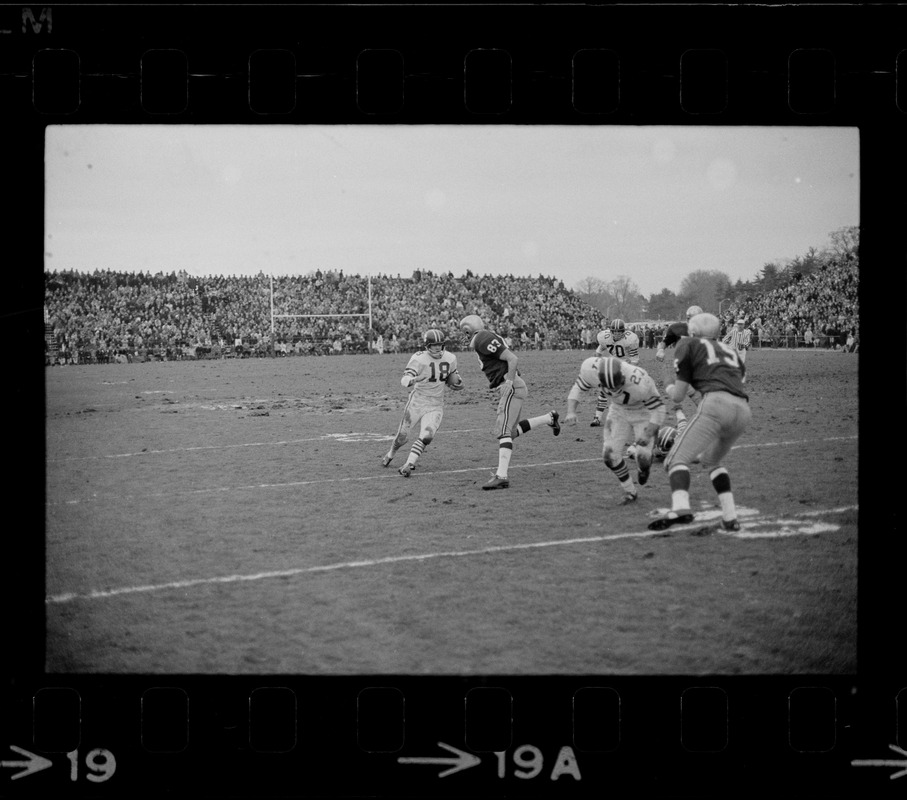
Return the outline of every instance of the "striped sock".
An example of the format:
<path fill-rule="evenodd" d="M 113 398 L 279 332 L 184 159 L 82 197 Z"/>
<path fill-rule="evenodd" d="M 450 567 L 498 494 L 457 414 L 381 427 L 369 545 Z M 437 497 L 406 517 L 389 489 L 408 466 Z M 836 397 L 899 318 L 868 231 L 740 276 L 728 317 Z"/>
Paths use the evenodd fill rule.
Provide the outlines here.
<path fill-rule="evenodd" d="M 635 490 L 634 484 L 630 475 L 628 467 L 625 461 L 622 458 L 616 465 L 612 465 L 605 460 L 606 465 L 616 476 L 625 492 L 632 494 Z"/>
<path fill-rule="evenodd" d="M 410 465 L 414 465 L 424 451 L 426 445 L 424 443 L 421 439 L 416 439 L 410 451 L 407 461 Z"/>

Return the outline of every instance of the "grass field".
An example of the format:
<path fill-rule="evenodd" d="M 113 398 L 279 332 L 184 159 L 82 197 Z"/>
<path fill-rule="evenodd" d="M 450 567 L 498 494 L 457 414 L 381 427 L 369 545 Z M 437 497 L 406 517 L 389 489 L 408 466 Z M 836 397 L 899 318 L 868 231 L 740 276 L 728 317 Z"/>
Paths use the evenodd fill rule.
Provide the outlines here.
<path fill-rule="evenodd" d="M 516 440 L 509 491 L 480 491 L 497 462 L 491 405 L 474 355 L 459 354 L 467 390 L 448 396 L 443 425 L 411 479 L 396 474 L 409 445 L 386 470 L 379 461 L 395 431 L 406 394 L 398 382 L 408 355 L 324 357 L 55 367 L 46 369 L 46 670 L 51 673 L 360 674 L 844 674 L 856 671 L 858 356 L 835 351 L 751 351 L 748 366 L 754 422 L 727 461 L 744 529 L 737 536 L 717 531 L 716 497 L 705 475 L 694 471 L 691 498 L 698 515 L 694 524 L 655 534 L 645 524 L 670 505 L 666 474 L 657 465 L 636 506 L 619 506 L 620 486 L 601 462 L 599 430 L 588 427 L 595 398 L 583 399 L 579 424 L 554 438 L 546 427 Z M 565 406 L 566 396 L 586 352 L 520 352 L 530 415 Z M 662 376 L 652 350 L 642 352 L 642 366 Z"/>

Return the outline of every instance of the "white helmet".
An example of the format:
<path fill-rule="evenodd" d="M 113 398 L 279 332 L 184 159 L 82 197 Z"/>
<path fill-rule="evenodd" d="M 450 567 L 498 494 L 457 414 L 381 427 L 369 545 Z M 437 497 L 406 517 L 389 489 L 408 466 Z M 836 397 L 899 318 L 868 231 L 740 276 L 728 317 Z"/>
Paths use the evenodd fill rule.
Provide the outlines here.
<path fill-rule="evenodd" d="M 617 318 L 611 321 L 610 329 L 614 342 L 620 341 L 624 337 L 626 330 L 626 325 L 624 321 Z"/>
<path fill-rule="evenodd" d="M 484 329 L 484 324 L 482 320 L 478 315 L 472 314 L 465 317 L 460 321 L 459 326 L 466 334 L 471 336 Z"/>
<path fill-rule="evenodd" d="M 700 313 L 691 318 L 688 323 L 688 331 L 691 336 L 695 336 L 709 338 L 718 338 L 720 330 L 720 323 L 717 317 L 711 314 L 705 313 Z"/>
<path fill-rule="evenodd" d="M 619 389 L 624 384 L 624 376 L 622 370 L 622 363 L 618 358 L 612 357 L 603 357 L 599 360 L 598 369 L 599 381 L 602 386 L 612 391 Z"/>
<path fill-rule="evenodd" d="M 688 322 L 693 316 L 704 313 L 701 307 L 694 305 L 688 308 L 686 312 L 686 317 Z"/>
<path fill-rule="evenodd" d="M 672 426 L 662 426 L 658 431 L 656 439 L 658 446 L 663 452 L 669 451 L 673 445 L 678 433 L 677 429 Z"/>

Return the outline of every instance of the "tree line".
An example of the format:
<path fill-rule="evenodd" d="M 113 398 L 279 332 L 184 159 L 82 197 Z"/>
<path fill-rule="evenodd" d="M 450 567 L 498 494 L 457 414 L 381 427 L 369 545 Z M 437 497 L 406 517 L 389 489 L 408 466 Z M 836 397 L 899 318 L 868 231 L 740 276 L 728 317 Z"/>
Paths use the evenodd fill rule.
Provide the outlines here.
<path fill-rule="evenodd" d="M 601 312 L 604 319 L 621 318 L 628 321 L 639 320 L 680 320 L 686 308 L 694 304 L 702 307 L 704 311 L 718 315 L 734 302 L 746 295 L 771 291 L 797 280 L 831 262 L 849 259 L 859 260 L 859 226 L 846 226 L 831 233 L 827 245 L 820 250 L 812 246 L 806 253 L 787 260 L 765 263 L 759 272 L 750 280 L 733 282 L 727 274 L 718 270 L 698 270 L 690 273 L 682 279 L 678 293 L 666 288 L 645 298 L 631 277 L 621 275 L 608 281 L 592 276 L 584 278 L 575 285 L 574 292 L 591 306 Z"/>

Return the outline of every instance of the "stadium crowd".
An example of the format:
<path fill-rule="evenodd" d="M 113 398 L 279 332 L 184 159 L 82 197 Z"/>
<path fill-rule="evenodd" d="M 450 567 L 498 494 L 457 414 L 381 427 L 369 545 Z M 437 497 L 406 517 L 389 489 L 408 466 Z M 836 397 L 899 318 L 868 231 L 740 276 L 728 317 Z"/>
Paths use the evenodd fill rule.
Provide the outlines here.
<path fill-rule="evenodd" d="M 796 274 L 792 282 L 766 293 L 742 295 L 732 304 L 724 321 L 732 325 L 736 319 L 743 319 L 752 332 L 753 343 L 758 346 L 839 348 L 852 352 L 859 348 L 859 265 L 855 258 L 846 257 L 840 260 L 831 260 L 808 274 Z"/>
<path fill-rule="evenodd" d="M 448 336 L 451 350 L 467 346 L 456 324 L 466 315 L 476 314 L 517 349 L 594 349 L 598 332 L 607 324 L 600 313 L 554 277 L 516 277 L 415 271 L 411 277 L 345 275 L 342 271 L 319 271 L 306 275 L 273 277 L 274 337 L 271 333 L 271 277 L 262 273 L 251 276 L 192 276 L 185 272 L 133 273 L 99 270 L 90 273 L 69 270 L 45 272 L 45 352 L 47 364 L 238 356 L 290 355 L 404 352 L 419 349 L 423 330 L 436 327 Z M 826 347 L 853 351 L 859 348 L 859 265 L 854 257 L 830 261 L 769 292 L 738 295 L 724 316 L 721 335 L 741 317 L 752 333 L 752 347 Z M 653 324 L 638 329 L 641 347 L 651 348 L 664 334 L 664 328 Z"/>
<path fill-rule="evenodd" d="M 126 273 L 107 270 L 88 273 L 65 270 L 45 273 L 45 317 L 47 346 L 63 363 L 119 360 L 172 359 L 230 355 L 263 356 L 274 350 L 275 355 L 319 354 L 326 355 L 369 351 L 394 352 L 418 349 L 424 329 L 437 328 L 449 335 L 452 347 L 465 346 L 456 324 L 467 313 L 479 314 L 517 349 L 557 349 L 582 347 L 582 330 L 597 330 L 601 314 L 568 290 L 560 280 L 549 277 L 477 276 L 468 271 L 463 277 L 418 270 L 410 277 L 344 275 L 343 271 L 319 271 L 303 276 L 281 276 L 273 278 L 274 336 L 271 342 L 271 277 L 266 275 L 196 277 L 185 273 Z"/>

